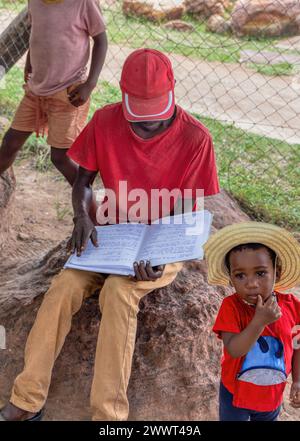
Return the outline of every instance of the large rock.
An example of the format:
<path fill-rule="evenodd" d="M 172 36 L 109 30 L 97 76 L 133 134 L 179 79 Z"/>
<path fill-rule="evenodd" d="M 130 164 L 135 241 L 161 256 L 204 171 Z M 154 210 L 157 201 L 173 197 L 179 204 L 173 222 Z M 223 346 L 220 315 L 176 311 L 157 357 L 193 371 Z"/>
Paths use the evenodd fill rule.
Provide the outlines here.
<path fill-rule="evenodd" d="M 195 29 L 195 27 L 190 23 L 185 22 L 181 20 L 173 20 L 164 24 L 164 28 L 169 29 L 175 30 L 183 32 L 193 32 Z"/>
<path fill-rule="evenodd" d="M 225 20 L 223 16 L 217 15 L 212 15 L 207 21 L 206 26 L 207 30 L 214 33 L 223 34 L 229 31 L 231 27 L 230 21 Z"/>
<path fill-rule="evenodd" d="M 141 17 L 146 18 L 152 21 L 159 22 L 167 20 L 173 20 L 181 18 L 185 11 L 184 0 L 123 0 L 123 12 L 125 15 Z"/>
<path fill-rule="evenodd" d="M 229 0 L 185 0 L 185 4 L 186 6 L 187 12 L 193 14 L 196 18 L 203 19 L 208 18 L 213 15 L 223 15 L 226 9 L 230 4 Z"/>
<path fill-rule="evenodd" d="M 241 36 L 245 35 L 258 36 L 269 36 L 271 37 L 287 35 L 294 35 L 300 32 L 300 0 L 239 0 L 234 7 L 231 18 L 232 24 L 232 29 L 236 35 Z"/>

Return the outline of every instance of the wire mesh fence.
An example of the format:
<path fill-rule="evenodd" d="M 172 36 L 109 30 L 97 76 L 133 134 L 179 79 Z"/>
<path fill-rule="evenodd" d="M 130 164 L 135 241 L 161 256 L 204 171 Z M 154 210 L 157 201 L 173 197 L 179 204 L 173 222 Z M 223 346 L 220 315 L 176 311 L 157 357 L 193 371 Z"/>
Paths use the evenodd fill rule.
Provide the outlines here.
<path fill-rule="evenodd" d="M 106 22 L 110 48 L 97 87 L 93 94 L 90 117 L 95 109 L 107 103 L 118 101 L 121 97 L 118 85 L 121 70 L 124 60 L 133 49 L 143 47 L 156 48 L 168 54 L 173 64 L 176 81 L 175 91 L 177 103 L 201 120 L 211 131 L 214 141 L 221 183 L 255 218 L 273 222 L 299 231 L 300 221 L 300 130 L 299 125 L 300 103 L 300 0 L 102 0 L 101 6 Z M 26 47 L 26 29 L 12 44 L 13 57 L 19 60 L 3 78 L 0 93 L 0 115 L 11 118 L 22 95 L 24 56 L 19 59 Z M 26 0 L 0 0 L 0 29 L 2 33 L 26 6 Z M 5 48 L 1 44 L 1 54 Z"/>

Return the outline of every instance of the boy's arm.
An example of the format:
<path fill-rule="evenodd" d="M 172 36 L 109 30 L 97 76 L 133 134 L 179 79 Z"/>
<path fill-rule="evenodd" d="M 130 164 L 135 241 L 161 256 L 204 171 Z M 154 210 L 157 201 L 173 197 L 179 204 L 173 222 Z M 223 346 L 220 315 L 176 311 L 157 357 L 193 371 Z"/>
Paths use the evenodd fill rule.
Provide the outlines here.
<path fill-rule="evenodd" d="M 296 408 L 300 408 L 300 348 L 298 349 L 294 349 L 292 361 L 292 384 L 290 394 L 290 403 L 292 407 Z"/>
<path fill-rule="evenodd" d="M 272 295 L 263 303 L 261 296 L 258 296 L 255 313 L 254 317 L 245 329 L 239 333 L 222 332 L 222 339 L 225 347 L 231 357 L 238 358 L 246 355 L 264 330 L 265 326 L 277 320 L 281 315 L 280 309 L 276 301 Z"/>
<path fill-rule="evenodd" d="M 72 104 L 77 107 L 84 104 L 89 98 L 91 94 L 93 89 L 95 88 L 104 63 L 107 50 L 107 38 L 105 31 L 93 37 L 94 44 L 92 54 L 91 65 L 88 77 L 85 83 L 81 84 L 74 89 L 69 95 L 69 99 Z"/>
<path fill-rule="evenodd" d="M 30 50 L 28 50 L 26 58 L 25 66 L 24 71 L 24 79 L 25 83 L 27 83 L 29 79 L 29 75 L 32 73 L 32 69 L 30 57 Z"/>
<path fill-rule="evenodd" d="M 107 44 L 108 46 L 106 33 L 105 31 L 93 37 L 94 44 L 93 47 L 91 63 L 90 70 L 87 82 L 91 87 L 92 89 L 96 87 L 97 83 L 99 77 L 105 60 L 107 49 Z"/>

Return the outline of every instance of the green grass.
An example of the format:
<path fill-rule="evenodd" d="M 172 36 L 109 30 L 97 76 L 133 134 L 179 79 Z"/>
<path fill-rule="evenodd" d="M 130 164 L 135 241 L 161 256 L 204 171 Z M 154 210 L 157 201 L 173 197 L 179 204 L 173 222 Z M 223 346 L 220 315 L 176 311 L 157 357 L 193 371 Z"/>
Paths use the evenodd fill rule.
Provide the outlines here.
<path fill-rule="evenodd" d="M 256 219 L 278 224 L 296 231 L 300 230 L 300 171 L 299 167 L 300 159 L 300 145 L 291 145 L 287 143 L 258 135 L 248 133 L 231 125 L 224 124 L 212 119 L 195 115 L 208 127 L 213 137 L 217 160 L 221 186 L 230 192 L 239 202 L 246 212 Z"/>
<path fill-rule="evenodd" d="M 0 9 L 4 9 L 13 11 L 18 12 L 19 12 L 26 6 L 27 2 L 26 0 L 0 0 Z"/>
<path fill-rule="evenodd" d="M 22 88 L 24 75 L 21 69 L 17 67 L 13 67 L 5 76 L 1 81 L 0 94 L 0 115 L 4 116 L 8 118 L 12 118 L 15 108 L 23 93 Z"/>
<path fill-rule="evenodd" d="M 275 65 L 267 64 L 266 65 L 262 64 L 250 63 L 246 65 L 251 69 L 253 69 L 262 74 L 272 76 L 292 75 L 295 74 L 295 67 L 293 64 L 286 62 L 281 62 L 283 63 L 273 64 Z"/>
<path fill-rule="evenodd" d="M 5 75 L 5 80 L 0 89 L 0 115 L 5 117 L 11 121 L 13 117 L 18 104 L 23 95 L 23 91 L 22 87 L 23 83 L 23 72 L 19 67 L 14 67 Z M 50 154 L 50 150 L 47 145 L 45 140 L 42 138 L 37 138 L 33 134 L 29 139 L 19 155 L 17 161 L 20 162 L 21 160 L 30 158 L 35 168 L 41 172 L 45 172 L 51 168 Z"/>
<path fill-rule="evenodd" d="M 230 192 L 240 203 L 247 212 L 256 219 L 272 222 L 294 230 L 300 230 L 300 184 L 300 145 L 291 145 L 287 143 L 245 132 L 231 125 L 219 122 L 210 118 L 194 115 L 199 119 L 209 128 L 213 137 L 216 153 L 221 186 Z M 11 119 L 22 94 L 23 72 L 15 66 L 6 76 L 6 88 L 0 91 L 0 115 Z M 24 148 L 20 159 L 29 158 L 33 161 L 33 166 L 42 171 L 48 170 L 51 166 L 49 155 L 49 148 L 41 138 L 37 140 L 34 135 L 29 140 Z M 96 109 L 108 103 L 119 101 L 121 97 L 120 90 L 106 82 L 101 82 L 99 86 L 93 95 L 90 113 L 90 118 Z"/>
<path fill-rule="evenodd" d="M 258 52 L 274 50 L 279 53 L 298 53 L 294 50 L 279 49 L 274 47 L 280 40 L 276 38 L 257 37 L 259 38 L 249 37 L 238 38 L 230 34 L 220 35 L 207 31 L 205 22 L 198 21 L 188 15 L 182 17 L 185 21 L 192 24 L 195 30 L 192 32 L 180 32 L 175 30 L 165 29 L 162 24 L 156 24 L 142 18 L 130 17 L 125 17 L 121 11 L 121 7 L 118 5 L 113 8 L 104 9 L 104 13 L 106 18 L 109 38 L 110 42 L 122 46 L 123 45 L 134 48 L 144 47 L 145 46 L 161 50 L 170 53 L 175 53 L 209 61 L 216 61 L 230 63 L 240 63 L 240 51 L 245 50 L 253 50 Z"/>

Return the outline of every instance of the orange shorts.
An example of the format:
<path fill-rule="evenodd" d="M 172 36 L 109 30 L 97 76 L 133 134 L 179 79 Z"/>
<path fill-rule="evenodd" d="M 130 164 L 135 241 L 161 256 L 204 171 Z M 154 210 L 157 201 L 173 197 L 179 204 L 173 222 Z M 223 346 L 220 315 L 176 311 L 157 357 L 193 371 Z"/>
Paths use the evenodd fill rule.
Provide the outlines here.
<path fill-rule="evenodd" d="M 56 148 L 69 148 L 85 126 L 89 110 L 90 100 L 81 106 L 76 107 L 71 104 L 68 98 L 68 93 L 78 85 L 78 83 L 49 96 L 38 96 L 33 94 L 26 85 L 24 86 L 25 94 L 18 107 L 13 121 L 11 127 L 16 130 L 28 132 L 36 132 L 36 136 L 48 134 L 47 143 Z"/>

